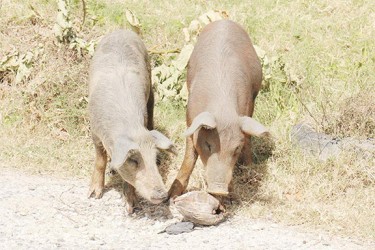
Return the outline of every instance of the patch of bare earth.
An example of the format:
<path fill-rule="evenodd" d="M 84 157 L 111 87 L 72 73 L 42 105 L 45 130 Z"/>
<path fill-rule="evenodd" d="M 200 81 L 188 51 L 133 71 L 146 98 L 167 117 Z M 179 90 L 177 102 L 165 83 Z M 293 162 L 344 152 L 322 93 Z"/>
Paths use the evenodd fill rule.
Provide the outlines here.
<path fill-rule="evenodd" d="M 176 235 L 170 235 L 160 232 L 175 221 L 171 216 L 166 205 L 152 206 L 145 203 L 140 204 L 141 208 L 132 216 L 125 214 L 124 203 L 120 193 L 115 189 L 108 189 L 103 198 L 98 200 L 86 198 L 88 180 L 53 178 L 41 175 L 29 175 L 7 168 L 2 168 L 0 194 L 0 249 L 48 249 L 60 247 L 70 249 L 84 248 L 116 249 L 120 248 L 135 249 L 180 249 L 193 248 L 220 249 L 331 249 L 375 249 L 375 242 L 331 236 L 323 232 L 305 232 L 301 228 L 281 226 L 270 221 L 252 220 L 233 214 L 223 223 L 217 226 L 205 227 L 196 227 L 193 232 Z"/>

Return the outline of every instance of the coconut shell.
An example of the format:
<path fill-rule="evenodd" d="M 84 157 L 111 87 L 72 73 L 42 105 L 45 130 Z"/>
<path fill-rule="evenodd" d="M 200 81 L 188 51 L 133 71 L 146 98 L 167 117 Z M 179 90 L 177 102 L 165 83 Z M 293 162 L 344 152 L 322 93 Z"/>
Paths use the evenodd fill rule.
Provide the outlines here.
<path fill-rule="evenodd" d="M 220 202 L 214 197 L 206 192 L 202 191 L 193 191 L 177 197 L 172 202 L 176 209 L 183 215 L 184 219 L 192 222 L 197 224 L 206 225 L 214 225 L 219 223 L 224 220 L 224 215 L 220 207 Z"/>

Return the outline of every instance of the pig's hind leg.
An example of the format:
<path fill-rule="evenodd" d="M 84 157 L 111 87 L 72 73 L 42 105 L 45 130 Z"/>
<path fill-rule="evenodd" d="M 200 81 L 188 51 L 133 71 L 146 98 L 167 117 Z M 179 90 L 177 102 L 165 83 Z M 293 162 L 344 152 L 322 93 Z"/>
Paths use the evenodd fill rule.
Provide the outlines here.
<path fill-rule="evenodd" d="M 251 140 L 248 136 L 247 138 L 246 136 L 244 145 L 243 147 L 239 158 L 238 161 L 239 164 L 245 166 L 250 166 L 252 163 L 252 157 L 251 144 Z"/>
<path fill-rule="evenodd" d="M 147 123 L 146 125 L 148 130 L 153 130 L 154 128 L 153 120 L 154 102 L 154 95 L 153 91 L 152 86 L 151 86 L 149 98 L 147 104 Z"/>
<path fill-rule="evenodd" d="M 96 154 L 95 165 L 88 194 L 89 198 L 93 196 L 97 199 L 101 198 L 103 194 L 105 178 L 105 172 L 107 161 L 107 153 L 104 148 L 100 140 L 94 135 L 93 134 L 93 138 Z"/>
<path fill-rule="evenodd" d="M 134 208 L 137 202 L 137 196 L 136 198 L 135 188 L 131 185 L 125 181 L 123 185 L 123 190 L 125 202 L 126 210 L 128 214 L 132 214 L 134 212 Z"/>
<path fill-rule="evenodd" d="M 252 164 L 252 160 L 251 141 L 251 137 L 249 136 L 245 136 L 244 147 L 243 145 L 242 151 L 238 160 L 238 163 L 245 166 L 249 166 Z M 252 101 L 249 102 L 248 111 L 247 115 L 250 117 L 252 117 L 253 116 L 255 99 L 258 93 L 258 90 L 254 92 L 252 97 Z"/>

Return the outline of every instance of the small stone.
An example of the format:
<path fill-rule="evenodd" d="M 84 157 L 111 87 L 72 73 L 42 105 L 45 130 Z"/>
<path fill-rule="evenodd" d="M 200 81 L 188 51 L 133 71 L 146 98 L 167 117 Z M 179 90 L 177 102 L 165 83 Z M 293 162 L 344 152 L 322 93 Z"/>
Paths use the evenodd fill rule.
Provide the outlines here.
<path fill-rule="evenodd" d="M 21 216 L 27 216 L 27 212 L 25 211 L 20 211 L 17 213 Z"/>
<path fill-rule="evenodd" d="M 193 231 L 194 227 L 194 224 L 190 222 L 179 222 L 172 224 L 166 227 L 164 231 L 161 232 L 165 232 L 168 234 L 175 235 L 179 234 Z"/>

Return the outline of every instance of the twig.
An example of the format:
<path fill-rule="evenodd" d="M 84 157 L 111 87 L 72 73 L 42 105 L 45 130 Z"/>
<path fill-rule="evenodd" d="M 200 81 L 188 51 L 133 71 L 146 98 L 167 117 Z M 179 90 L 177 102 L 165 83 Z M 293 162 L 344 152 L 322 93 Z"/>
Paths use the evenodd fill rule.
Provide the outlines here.
<path fill-rule="evenodd" d="M 33 7 L 30 3 L 29 6 L 29 7 L 34 13 L 38 18 L 42 18 L 42 17 L 39 13 L 34 7 L 34 5 Z"/>
<path fill-rule="evenodd" d="M 62 192 L 59 196 L 59 201 L 66 206 L 72 209 L 73 209 L 76 214 L 81 214 L 76 208 L 66 203 L 62 200 L 62 196 L 64 193 L 69 191 L 73 189 L 75 186 L 73 186 L 68 189 Z"/>
<path fill-rule="evenodd" d="M 309 114 L 313 119 L 316 123 L 316 124 L 320 124 L 318 121 L 312 114 L 308 108 L 302 101 L 297 93 L 296 92 L 297 99 L 307 111 Z"/>
<path fill-rule="evenodd" d="M 61 212 L 61 210 L 55 208 L 57 211 L 59 213 L 68 219 L 76 224 L 77 224 L 79 223 L 67 215 Z"/>
<path fill-rule="evenodd" d="M 180 53 L 181 51 L 181 49 L 177 48 L 175 49 L 160 51 L 152 49 L 150 49 L 147 51 L 151 54 L 163 54 L 176 53 Z"/>
<path fill-rule="evenodd" d="M 81 26 L 81 31 L 83 26 L 84 25 L 87 13 L 85 0 L 81 0 L 82 2 L 83 16 Z"/>

